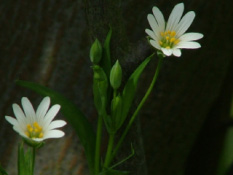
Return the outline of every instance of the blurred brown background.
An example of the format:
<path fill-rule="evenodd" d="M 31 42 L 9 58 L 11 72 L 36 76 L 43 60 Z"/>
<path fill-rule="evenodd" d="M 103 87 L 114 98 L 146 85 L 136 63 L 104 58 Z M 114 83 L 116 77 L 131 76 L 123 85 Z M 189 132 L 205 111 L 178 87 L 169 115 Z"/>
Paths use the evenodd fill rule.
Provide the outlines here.
<path fill-rule="evenodd" d="M 0 0 L 0 7 L 0 144 L 0 163 L 6 168 L 10 175 L 17 174 L 16 169 L 17 144 L 20 140 L 19 136 L 13 131 L 11 125 L 5 121 L 4 115 L 13 115 L 11 103 L 20 103 L 20 98 L 27 95 L 36 108 L 42 97 L 28 90 L 17 86 L 13 81 L 18 79 L 36 82 L 56 90 L 75 102 L 86 115 L 94 127 L 96 123 L 96 114 L 92 100 L 92 71 L 90 67 L 89 54 L 90 43 L 97 37 L 103 42 L 110 24 L 113 28 L 112 49 L 113 59 L 119 59 L 123 67 L 125 81 L 135 67 L 153 51 L 146 41 L 144 29 L 149 27 L 146 17 L 151 11 L 152 7 L 156 5 L 163 11 L 166 19 L 174 6 L 181 1 L 151 0 L 144 1 L 138 0 L 82 0 L 42 0 L 38 1 Z M 233 21 L 232 1 L 228 0 L 223 1 L 219 0 L 206 1 L 202 0 L 184 0 L 185 12 L 192 10 L 196 12 L 196 18 L 188 31 L 204 33 L 204 37 L 200 42 L 203 48 L 196 50 L 183 50 L 181 58 L 170 57 L 165 59 L 156 86 L 129 134 L 118 158 L 125 157 L 130 154 L 130 144 L 132 143 L 136 152 L 135 156 L 119 168 L 128 169 L 135 175 L 213 175 L 215 170 L 225 130 L 227 126 L 233 86 L 233 36 Z M 45 146 L 38 151 L 36 163 L 36 175 L 88 175 L 84 152 L 74 131 L 68 124 L 65 128 L 66 136 L 61 139 L 48 140 Z M 135 105 L 138 103 L 150 82 L 157 62 L 156 57 L 147 68 L 141 78 Z M 58 118 L 65 118 L 60 114 Z M 106 144 L 107 138 L 103 138 Z"/>

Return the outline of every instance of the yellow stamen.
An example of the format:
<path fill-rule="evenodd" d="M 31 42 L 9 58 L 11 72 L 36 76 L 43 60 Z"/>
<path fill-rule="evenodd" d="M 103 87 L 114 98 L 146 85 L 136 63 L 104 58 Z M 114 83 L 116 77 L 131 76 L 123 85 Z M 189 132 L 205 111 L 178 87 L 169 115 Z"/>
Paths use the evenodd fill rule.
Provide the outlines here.
<path fill-rule="evenodd" d="M 164 33 L 164 32 L 160 32 L 160 34 L 163 38 L 165 34 Z"/>
<path fill-rule="evenodd" d="M 176 39 L 175 38 L 171 38 L 170 41 L 171 43 L 175 41 Z"/>
<path fill-rule="evenodd" d="M 159 43 L 161 47 L 163 43 L 163 42 L 160 40 Z"/>
<path fill-rule="evenodd" d="M 162 48 L 166 48 L 169 49 L 174 47 L 176 47 L 174 46 L 180 42 L 180 40 L 176 38 L 176 33 L 177 32 L 173 31 L 167 30 L 169 31 L 161 32 L 160 33 L 161 38 L 158 43 L 159 43 L 159 44 Z"/>
<path fill-rule="evenodd" d="M 42 127 L 36 122 L 35 121 L 32 125 L 28 124 L 27 125 L 25 133 L 29 138 L 42 138 L 44 135 L 42 131 Z"/>
<path fill-rule="evenodd" d="M 45 135 L 41 132 L 38 137 L 41 138 Z"/>
<path fill-rule="evenodd" d="M 174 44 L 178 44 L 180 41 L 181 40 L 177 39 L 174 41 Z"/>
<path fill-rule="evenodd" d="M 29 137 L 30 136 L 28 131 L 26 131 L 25 134 Z"/>
<path fill-rule="evenodd" d="M 174 32 L 173 30 L 170 34 L 171 37 L 174 37 L 176 34 L 175 30 Z"/>
<path fill-rule="evenodd" d="M 28 129 L 29 132 L 33 132 L 33 128 L 31 127 L 29 128 Z"/>

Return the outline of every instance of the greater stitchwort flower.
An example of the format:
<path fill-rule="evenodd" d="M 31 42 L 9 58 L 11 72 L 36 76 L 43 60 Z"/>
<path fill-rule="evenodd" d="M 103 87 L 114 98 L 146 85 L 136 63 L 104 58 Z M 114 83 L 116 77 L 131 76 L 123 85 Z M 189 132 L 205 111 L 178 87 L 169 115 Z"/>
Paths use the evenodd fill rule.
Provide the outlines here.
<path fill-rule="evenodd" d="M 15 114 L 16 118 L 11 117 L 9 116 L 5 116 L 5 118 L 9 123 L 13 125 L 13 129 L 18 133 L 24 138 L 27 140 L 34 142 L 41 142 L 46 139 L 51 138 L 59 138 L 64 136 L 64 132 L 56 129 L 56 128 L 63 127 L 66 123 L 66 122 L 62 120 L 58 120 L 52 121 L 60 109 L 60 105 L 56 104 L 57 105 L 53 105 L 49 110 L 50 101 L 50 97 L 45 97 L 37 108 L 36 113 L 32 105 L 28 99 L 29 98 L 23 97 L 21 101 L 23 110 L 21 109 L 19 105 L 15 104 L 12 105 L 14 114 Z"/>
<path fill-rule="evenodd" d="M 164 55 L 169 56 L 173 55 L 178 57 L 181 56 L 181 50 L 179 49 L 193 49 L 200 48 L 201 46 L 198 42 L 194 42 L 194 41 L 202 38 L 204 34 L 198 33 L 185 33 L 186 31 L 190 26 L 194 19 L 195 15 L 196 14 L 192 11 L 191 11 L 187 13 L 181 18 L 182 15 L 184 10 L 184 3 L 180 3 L 175 6 L 170 15 L 167 23 L 165 23 L 164 17 L 160 10 L 157 7 L 153 7 L 152 12 L 153 10 L 153 16 L 152 14 L 148 14 L 148 21 L 152 30 L 148 29 L 144 31 L 149 35 L 150 39 L 150 44 L 157 49 L 162 51 Z"/>

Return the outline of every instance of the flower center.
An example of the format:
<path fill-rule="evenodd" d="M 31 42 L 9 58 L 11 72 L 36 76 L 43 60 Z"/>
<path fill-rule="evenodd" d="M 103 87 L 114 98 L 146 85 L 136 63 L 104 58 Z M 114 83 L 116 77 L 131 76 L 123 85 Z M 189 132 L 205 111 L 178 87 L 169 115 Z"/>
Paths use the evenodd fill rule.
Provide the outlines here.
<path fill-rule="evenodd" d="M 36 122 L 35 122 L 31 125 L 32 124 L 27 124 L 27 129 L 25 133 L 29 138 L 42 138 L 44 135 L 42 131 L 42 127 Z"/>
<path fill-rule="evenodd" d="M 176 32 L 174 31 L 167 31 L 165 32 L 160 32 L 161 37 L 161 41 L 160 39 L 159 43 L 161 47 L 169 49 L 174 47 L 174 46 L 180 42 L 180 40 L 176 38 Z"/>

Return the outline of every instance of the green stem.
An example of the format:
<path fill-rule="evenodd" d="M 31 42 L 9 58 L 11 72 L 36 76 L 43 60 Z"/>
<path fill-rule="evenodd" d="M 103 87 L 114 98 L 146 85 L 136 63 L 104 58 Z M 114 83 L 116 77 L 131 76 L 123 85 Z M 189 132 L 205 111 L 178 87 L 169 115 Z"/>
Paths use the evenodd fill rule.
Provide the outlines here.
<path fill-rule="evenodd" d="M 34 174 L 35 158 L 36 156 L 36 147 L 32 147 L 32 168 L 31 172 L 32 170 L 32 175 Z"/>
<path fill-rule="evenodd" d="M 110 134 L 109 139 L 107 151 L 105 159 L 104 166 L 106 169 L 108 167 L 111 161 L 113 146 L 114 142 L 115 134 Z"/>
<path fill-rule="evenodd" d="M 137 108 L 133 114 L 129 122 L 122 135 L 113 152 L 110 162 L 112 161 L 112 160 L 115 156 L 127 134 L 137 115 L 147 99 L 153 88 L 159 74 L 160 70 L 163 60 L 163 56 L 158 54 L 159 58 L 159 60 L 154 76 L 150 85 L 147 91 Z"/>
<path fill-rule="evenodd" d="M 97 130 L 96 143 L 95 158 L 94 170 L 95 174 L 96 175 L 99 173 L 100 161 L 100 150 L 101 142 L 102 130 L 103 116 L 101 115 L 99 115 L 97 126 Z"/>

